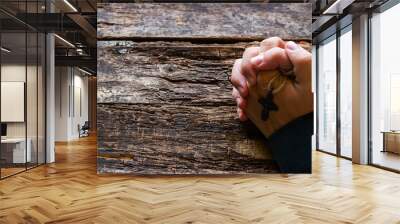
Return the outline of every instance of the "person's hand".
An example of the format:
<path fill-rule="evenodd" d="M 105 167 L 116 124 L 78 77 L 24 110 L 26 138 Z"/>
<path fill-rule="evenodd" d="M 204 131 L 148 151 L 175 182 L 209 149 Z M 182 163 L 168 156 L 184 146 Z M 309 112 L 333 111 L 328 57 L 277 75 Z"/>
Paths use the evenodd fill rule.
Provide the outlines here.
<path fill-rule="evenodd" d="M 259 47 L 250 47 L 245 50 L 242 58 L 235 61 L 232 71 L 231 77 L 231 81 L 234 86 L 232 94 L 237 104 L 237 112 L 240 120 L 244 121 L 248 119 L 246 112 L 248 105 L 249 86 L 254 86 L 257 82 L 257 75 L 262 71 L 274 70 L 287 71 L 293 70 L 296 79 L 285 84 L 282 90 L 274 95 L 274 102 L 279 107 L 278 111 L 272 111 L 265 125 L 268 129 L 268 133 L 271 134 L 291 121 L 312 111 L 313 109 L 313 98 L 311 90 L 311 54 L 299 45 L 291 41 L 285 42 L 281 39 L 277 37 L 272 37 L 261 42 Z"/>

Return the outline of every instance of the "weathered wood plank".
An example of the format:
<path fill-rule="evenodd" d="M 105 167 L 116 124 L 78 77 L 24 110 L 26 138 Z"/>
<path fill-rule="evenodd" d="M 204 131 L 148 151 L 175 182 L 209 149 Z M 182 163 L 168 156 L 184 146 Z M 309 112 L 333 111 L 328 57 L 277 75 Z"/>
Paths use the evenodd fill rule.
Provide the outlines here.
<path fill-rule="evenodd" d="M 166 174 L 213 174 L 236 173 L 263 173 L 276 172 L 277 168 L 262 140 L 263 136 L 258 130 L 249 123 L 245 125 L 235 119 L 235 106 L 192 106 L 153 104 L 98 104 L 98 172 L 103 173 Z"/>
<path fill-rule="evenodd" d="M 138 43 L 127 41 L 122 42 L 106 41 L 98 41 L 98 103 L 167 103 L 201 105 L 234 105 L 231 95 L 231 85 L 227 78 L 235 59 L 240 58 L 246 46 L 257 44 L 215 45 L 205 45 L 177 42 L 168 43 L 164 42 L 146 42 Z"/>
<path fill-rule="evenodd" d="M 222 40 L 261 40 L 267 37 L 276 36 L 289 40 L 311 40 L 311 3 L 298 3 L 294 4 L 280 3 L 226 3 L 212 4 L 204 3 L 168 4 L 146 3 L 137 4 L 133 3 L 105 3 L 103 4 L 98 4 L 98 14 L 97 35 L 99 39 L 128 39 L 132 40 L 143 39 L 147 40 L 156 39 L 168 40 L 185 39 L 201 39 L 209 41 Z"/>
<path fill-rule="evenodd" d="M 264 138 L 254 126 L 248 127 L 237 120 L 235 104 L 231 96 L 232 87 L 227 78 L 234 60 L 241 56 L 245 47 L 259 43 L 219 44 L 196 44 L 177 42 L 160 42 L 98 41 L 98 118 L 99 152 L 99 172 L 117 172 L 141 174 L 192 174 L 262 172 L 274 172 L 278 169 L 264 143 Z"/>

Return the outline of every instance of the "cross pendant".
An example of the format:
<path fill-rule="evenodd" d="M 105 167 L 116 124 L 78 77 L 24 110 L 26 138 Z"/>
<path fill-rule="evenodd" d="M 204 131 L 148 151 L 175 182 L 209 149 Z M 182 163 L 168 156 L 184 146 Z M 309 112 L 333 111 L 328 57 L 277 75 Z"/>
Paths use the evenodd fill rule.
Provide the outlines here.
<path fill-rule="evenodd" d="M 269 116 L 270 111 L 276 111 L 278 110 L 278 106 L 273 102 L 273 95 L 272 90 L 269 90 L 266 96 L 259 99 L 258 102 L 262 105 L 261 118 L 264 122 L 265 121 L 269 118 Z"/>

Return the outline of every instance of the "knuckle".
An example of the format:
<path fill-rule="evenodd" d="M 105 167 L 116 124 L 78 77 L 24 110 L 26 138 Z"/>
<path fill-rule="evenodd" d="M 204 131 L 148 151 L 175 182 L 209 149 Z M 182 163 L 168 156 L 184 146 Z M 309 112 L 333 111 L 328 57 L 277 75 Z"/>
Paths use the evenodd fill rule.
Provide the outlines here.
<path fill-rule="evenodd" d="M 237 74 L 239 70 L 240 72 L 241 61 L 242 60 L 239 59 L 235 60 L 235 61 L 231 71 L 230 80 L 231 82 L 237 75 L 239 74 Z"/>
<path fill-rule="evenodd" d="M 237 59 L 234 61 L 234 65 L 237 65 L 241 63 L 242 59 Z"/>
<path fill-rule="evenodd" d="M 251 66 L 250 62 L 244 62 L 246 63 L 242 63 L 241 70 L 240 70 L 243 75 L 246 76 L 250 76 L 252 73 L 252 64 Z"/>
<path fill-rule="evenodd" d="M 239 68 L 240 66 L 242 59 L 236 59 L 234 62 L 232 69 L 232 74 L 238 66 Z"/>
<path fill-rule="evenodd" d="M 285 50 L 279 47 L 273 47 L 273 49 L 272 47 L 270 51 L 272 51 L 277 54 L 285 53 Z"/>
<path fill-rule="evenodd" d="M 269 58 L 271 60 L 281 59 L 285 59 L 286 57 L 286 53 L 284 49 L 277 47 L 273 47 L 275 48 L 272 48 L 266 52 L 265 58 Z"/>
<path fill-rule="evenodd" d="M 231 81 L 232 85 L 236 87 L 240 85 L 240 81 L 238 80 L 237 76 L 233 75 L 231 77 Z"/>
<path fill-rule="evenodd" d="M 245 49 L 243 53 L 243 57 L 251 57 L 257 55 L 259 52 L 259 47 L 251 46 L 253 47 L 249 47 Z"/>
<path fill-rule="evenodd" d="M 238 95 L 242 93 L 240 92 L 245 90 L 244 89 L 245 87 L 243 81 L 241 80 L 245 78 L 241 78 L 237 76 L 233 76 L 231 80 L 231 82 L 234 87 L 233 93 L 231 94 L 236 94 Z"/>
<path fill-rule="evenodd" d="M 240 108 L 240 98 L 236 98 L 235 101 L 236 99 L 236 103 L 239 108 Z"/>
<path fill-rule="evenodd" d="M 233 88 L 232 92 L 232 96 L 235 98 L 239 97 L 238 96 L 238 92 L 236 88 Z"/>
<path fill-rule="evenodd" d="M 270 46 L 270 45 L 274 45 L 278 46 L 283 44 L 284 43 L 282 39 L 280 37 L 276 37 L 275 35 L 275 37 L 271 37 L 263 40 L 261 43 L 261 45 Z"/>

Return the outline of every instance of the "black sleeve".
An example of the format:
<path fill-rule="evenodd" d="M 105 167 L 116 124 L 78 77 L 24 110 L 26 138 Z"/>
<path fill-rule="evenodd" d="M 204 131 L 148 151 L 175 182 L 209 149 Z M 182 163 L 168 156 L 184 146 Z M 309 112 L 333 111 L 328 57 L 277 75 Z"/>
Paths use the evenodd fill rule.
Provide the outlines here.
<path fill-rule="evenodd" d="M 270 136 L 267 140 L 267 145 L 270 149 L 273 157 L 276 161 L 282 173 L 311 173 L 311 152 L 312 148 L 311 143 L 311 139 L 313 132 L 313 113 L 309 113 L 289 123 Z"/>

